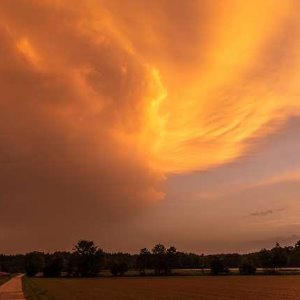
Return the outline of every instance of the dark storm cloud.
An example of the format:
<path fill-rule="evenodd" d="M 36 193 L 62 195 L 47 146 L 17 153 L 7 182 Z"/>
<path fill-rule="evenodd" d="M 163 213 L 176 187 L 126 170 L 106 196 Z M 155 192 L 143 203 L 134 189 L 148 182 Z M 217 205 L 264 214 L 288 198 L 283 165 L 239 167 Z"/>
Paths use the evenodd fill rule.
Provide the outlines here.
<path fill-rule="evenodd" d="M 17 10 L 11 1 L 2 1 L 0 5 L 1 10 L 0 43 L 0 160 L 1 164 L 0 175 L 0 234 L 1 250 L 10 251 L 14 249 L 26 250 L 34 246 L 55 248 L 66 245 L 78 238 L 86 236 L 97 236 L 98 228 L 133 216 L 134 212 L 162 196 L 154 189 L 160 178 L 147 167 L 140 152 L 128 143 L 120 141 L 118 134 L 125 137 L 137 133 L 141 125 L 142 108 L 140 106 L 141 99 L 147 88 L 147 75 L 143 66 L 139 64 L 103 30 L 103 42 L 95 46 L 95 37 L 86 35 L 84 30 L 75 30 L 80 18 L 79 12 L 65 9 L 57 10 L 35 1 L 20 1 Z M 126 75 L 122 70 L 122 66 L 126 61 Z"/>

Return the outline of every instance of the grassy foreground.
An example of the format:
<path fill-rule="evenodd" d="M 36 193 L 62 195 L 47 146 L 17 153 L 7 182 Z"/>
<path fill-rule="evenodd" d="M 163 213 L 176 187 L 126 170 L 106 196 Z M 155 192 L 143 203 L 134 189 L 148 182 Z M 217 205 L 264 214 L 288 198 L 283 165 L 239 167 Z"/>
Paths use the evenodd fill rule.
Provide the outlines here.
<path fill-rule="evenodd" d="M 12 277 L 8 276 L 2 276 L 4 277 L 0 277 L 0 285 L 1 285 L 7 281 Z"/>
<path fill-rule="evenodd" d="M 159 299 L 163 300 L 190 299 L 206 299 L 211 300 L 232 299 L 255 300 L 264 299 L 300 299 L 300 276 L 225 276 L 215 277 L 211 276 L 193 277 L 162 277 L 156 278 L 152 277 L 142 278 L 106 278 L 84 279 L 32 279 L 24 278 L 24 288 L 28 300 L 66 300 L 70 299 L 75 300 L 120 300 L 118 299 L 127 300 L 142 300 Z"/>
<path fill-rule="evenodd" d="M 24 276 L 22 279 L 22 283 L 24 295 L 26 299 L 27 300 L 51 300 L 55 298 L 51 295 L 49 293 L 41 284 L 40 285 L 36 279 L 29 279 L 28 277 Z"/>

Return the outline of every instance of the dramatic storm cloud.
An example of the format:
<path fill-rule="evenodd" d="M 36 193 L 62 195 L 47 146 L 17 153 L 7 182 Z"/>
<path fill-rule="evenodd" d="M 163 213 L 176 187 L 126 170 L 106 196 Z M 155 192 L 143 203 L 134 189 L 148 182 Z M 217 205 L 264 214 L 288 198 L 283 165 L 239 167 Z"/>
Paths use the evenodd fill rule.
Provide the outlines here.
<path fill-rule="evenodd" d="M 276 185 L 280 191 L 294 191 L 295 198 L 299 195 L 300 161 L 289 152 L 300 148 L 294 139 L 299 138 L 300 88 L 298 81 L 300 74 L 300 32 L 299 3 L 295 1 L 215 1 L 204 0 L 194 1 L 172 0 L 154 1 L 128 0 L 92 0 L 82 1 L 60 0 L 2 0 L 0 4 L 0 209 L 0 251 L 23 251 L 35 248 L 50 249 L 69 247 L 74 240 L 84 237 L 95 239 L 105 247 L 137 250 L 144 243 L 168 238 L 183 247 L 190 246 L 197 251 L 198 247 L 186 233 L 197 221 L 197 210 L 208 213 L 202 220 L 207 223 L 210 211 L 228 205 L 231 209 L 238 203 L 236 212 L 217 222 L 216 236 L 224 234 L 222 221 L 232 230 L 235 226 L 228 219 L 260 212 L 272 212 L 284 207 L 278 214 L 265 213 L 266 218 L 288 213 L 292 204 L 286 205 L 284 197 L 277 204 L 271 201 L 277 197 L 270 187 Z M 249 198 L 256 194 L 262 202 L 265 194 L 268 199 L 264 205 L 243 205 L 238 197 L 245 192 Z M 183 212 L 182 205 L 187 210 L 191 201 L 188 227 L 177 228 Z M 256 234 L 261 223 L 253 229 L 251 217 L 248 225 L 236 234 L 236 242 L 249 231 Z M 160 216 L 168 220 L 152 227 L 151 220 Z M 189 199 L 183 199 L 177 190 L 188 191 Z M 270 229 L 263 238 L 271 238 Z M 278 154 L 281 147 L 285 155 Z M 291 182 L 296 185 L 289 189 Z"/>

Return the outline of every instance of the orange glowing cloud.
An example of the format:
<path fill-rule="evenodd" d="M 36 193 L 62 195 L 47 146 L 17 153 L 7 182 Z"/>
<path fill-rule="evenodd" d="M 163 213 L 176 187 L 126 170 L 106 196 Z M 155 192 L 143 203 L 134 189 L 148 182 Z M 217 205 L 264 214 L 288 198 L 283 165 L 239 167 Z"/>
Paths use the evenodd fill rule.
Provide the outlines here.
<path fill-rule="evenodd" d="M 152 169 L 163 173 L 189 171 L 204 169 L 233 160 L 249 149 L 249 140 L 254 137 L 263 136 L 272 129 L 268 124 L 281 122 L 291 114 L 299 113 L 297 74 L 300 59 L 296 52 L 299 42 L 295 35 L 298 24 L 294 1 L 276 2 L 267 0 L 246 2 L 234 1 L 225 4 L 220 1 L 196 1 L 187 5 L 181 1 L 164 1 L 150 4 L 146 1 L 109 1 L 101 0 L 75 4 L 68 1 L 46 1 L 42 4 L 31 4 L 35 9 L 48 10 L 59 17 L 63 14 L 62 24 L 53 29 L 46 41 L 41 30 L 20 27 L 22 22 L 16 20 L 17 14 L 10 20 L 4 14 L 3 21 L 14 39 L 18 50 L 33 66 L 38 67 L 44 61 L 44 72 L 50 74 L 64 74 L 64 79 L 84 101 L 85 109 L 94 113 L 103 112 L 108 102 L 100 99 L 113 96 L 103 94 L 101 87 L 102 76 L 110 77 L 109 69 L 118 68 L 119 83 L 125 85 L 142 85 L 140 93 L 130 96 L 136 99 L 128 105 L 125 99 L 115 112 L 117 116 L 112 127 L 112 134 L 128 149 L 135 149 L 149 164 Z M 106 48 L 112 51 L 106 54 L 107 69 L 97 70 L 98 58 L 96 53 Z M 282 63 L 267 58 L 280 50 L 285 39 L 290 50 L 281 54 Z M 70 104 L 58 113 L 69 113 L 75 108 Z M 51 25 L 51 21 L 45 21 L 46 31 Z M 88 59 L 81 59 L 80 55 L 90 55 Z M 120 89 L 112 79 L 115 89 Z M 77 35 L 71 34 L 70 27 Z M 89 53 L 85 53 L 87 46 Z"/>
<path fill-rule="evenodd" d="M 295 1 L 276 2 L 267 0 L 246 2 L 234 1 L 225 4 L 220 1 L 195 1 L 189 5 L 179 1 L 174 2 L 167 1 L 151 4 L 145 1 L 131 1 L 125 4 L 121 1 L 103 1 L 96 7 L 94 1 L 91 10 L 95 13 L 99 7 L 105 7 L 111 29 L 124 46 L 144 68 L 149 77 L 150 90 L 144 97 L 143 125 L 133 139 L 147 155 L 152 167 L 165 173 L 189 171 L 204 169 L 233 160 L 249 150 L 250 139 L 264 136 L 293 114 L 299 114 L 300 106 L 297 97 L 300 90 L 296 81 L 300 58 L 296 51 L 300 41 L 295 34 L 299 25 Z M 283 42 L 290 51 L 283 51 Z"/>
<path fill-rule="evenodd" d="M 291 0 L 281 1 L 265 0 L 243 1 L 200 0 L 196 1 L 166 0 L 158 1 L 136 0 L 88 0 L 84 1 L 64 0 L 22 0 L 18 1 L 2 0 L 0 4 L 0 135 L 1 161 L 5 162 L 0 171 L 0 180 L 5 182 L 0 204 L 0 211 L 8 213 L 0 215 L 0 222 L 10 222 L 16 206 L 20 207 L 19 218 L 31 225 L 39 220 L 30 218 L 33 209 L 35 215 L 43 216 L 40 211 L 56 212 L 60 222 L 68 222 L 64 219 L 71 204 L 76 222 L 82 211 L 82 198 L 87 203 L 88 215 L 96 224 L 101 210 L 102 220 L 109 222 L 111 217 L 163 198 L 159 185 L 168 174 L 208 169 L 235 160 L 252 149 L 254 139 L 261 138 L 275 130 L 290 116 L 300 114 L 298 78 L 300 74 L 300 23 L 298 2 Z M 57 212 L 56 205 L 63 206 Z"/>

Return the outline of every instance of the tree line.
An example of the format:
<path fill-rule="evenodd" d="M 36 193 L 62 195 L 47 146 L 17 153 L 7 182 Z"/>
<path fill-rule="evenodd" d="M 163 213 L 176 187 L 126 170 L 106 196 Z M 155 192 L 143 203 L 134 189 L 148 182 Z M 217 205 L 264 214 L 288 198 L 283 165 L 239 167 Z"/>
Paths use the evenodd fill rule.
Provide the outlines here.
<path fill-rule="evenodd" d="M 138 274 L 142 276 L 149 275 L 170 275 L 178 269 L 209 269 L 211 274 L 215 275 L 222 274 L 228 274 L 231 268 L 239 268 L 239 273 L 248 275 L 256 273 L 257 268 L 263 268 L 264 272 L 275 273 L 281 268 L 286 267 L 300 267 L 300 241 L 293 246 L 282 247 L 277 243 L 271 250 L 263 249 L 258 252 L 246 254 L 240 254 L 236 253 L 230 254 L 203 255 L 181 252 L 172 246 L 168 248 L 161 244 L 157 244 L 150 251 L 146 248 L 141 249 L 139 254 L 120 253 L 106 253 L 92 241 L 80 240 L 74 247 L 72 252 L 62 252 L 46 253 L 34 251 L 23 255 L 0 255 L 0 271 L 9 273 L 24 272 L 29 276 L 42 275 L 46 277 L 70 276 L 75 277 L 92 277 L 100 275 L 102 270 L 109 270 L 113 276 L 121 276 L 130 270 L 138 271 Z"/>

